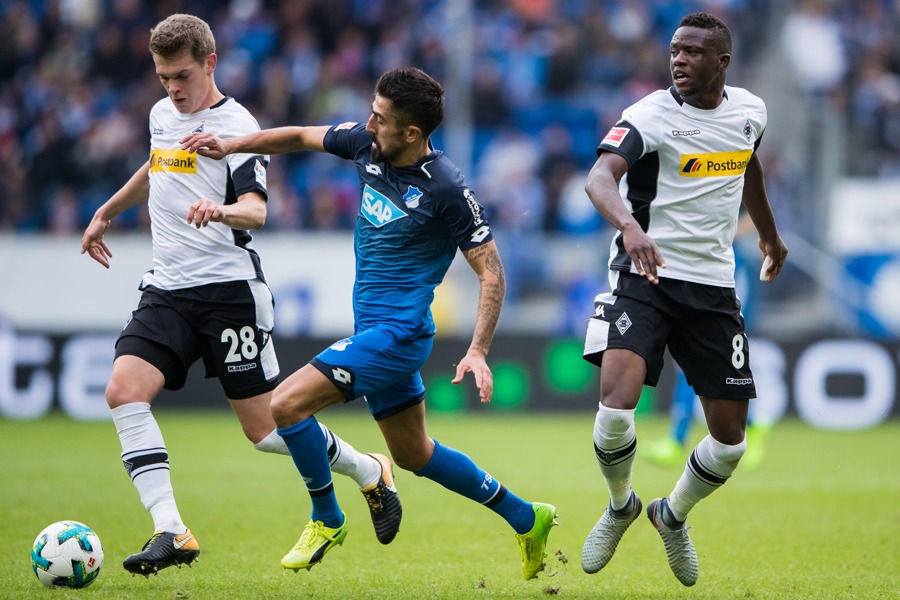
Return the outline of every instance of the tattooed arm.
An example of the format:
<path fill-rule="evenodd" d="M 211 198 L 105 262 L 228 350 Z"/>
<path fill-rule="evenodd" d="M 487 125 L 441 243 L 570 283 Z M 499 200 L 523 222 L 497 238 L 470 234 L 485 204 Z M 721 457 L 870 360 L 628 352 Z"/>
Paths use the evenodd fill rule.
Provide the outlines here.
<path fill-rule="evenodd" d="M 498 321 L 504 297 L 506 284 L 502 263 L 494 240 L 464 252 L 465 257 L 479 279 L 480 288 L 476 323 L 472 341 L 466 355 L 457 366 L 456 376 L 451 383 L 460 383 L 466 372 L 473 372 L 482 402 L 486 403 L 491 401 L 493 389 L 493 378 L 486 359 Z"/>

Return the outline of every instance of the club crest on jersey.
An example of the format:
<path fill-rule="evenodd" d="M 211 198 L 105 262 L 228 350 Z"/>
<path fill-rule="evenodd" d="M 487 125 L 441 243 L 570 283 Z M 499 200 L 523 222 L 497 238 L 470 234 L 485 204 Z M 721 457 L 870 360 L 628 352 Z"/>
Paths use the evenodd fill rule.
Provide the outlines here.
<path fill-rule="evenodd" d="M 419 206 L 419 202 L 423 195 L 423 192 L 414 186 L 408 186 L 408 191 L 404 194 L 403 199 L 407 207 L 412 208 L 416 208 Z"/>
<path fill-rule="evenodd" d="M 627 135 L 630 131 L 630 129 L 625 127 L 612 127 L 600 143 L 610 146 L 619 147 Z"/>
<path fill-rule="evenodd" d="M 187 150 L 179 149 L 165 150 L 161 149 L 151 150 L 150 159 L 150 173 L 156 173 L 165 172 L 195 174 L 197 173 L 197 166 L 196 155 L 190 154 Z"/>
<path fill-rule="evenodd" d="M 376 227 L 381 227 L 386 224 L 404 217 L 409 216 L 387 198 L 388 197 L 366 184 L 364 187 L 360 210 L 360 214 Z"/>
<path fill-rule="evenodd" d="M 335 342 L 329 347 L 336 351 L 341 351 L 345 350 L 348 346 L 352 344 L 352 340 L 348 338 L 343 339 Z"/>
<path fill-rule="evenodd" d="M 201 123 L 199 126 L 192 130 L 192 133 L 201 133 L 205 131 L 205 123 Z"/>
<path fill-rule="evenodd" d="M 742 131 L 748 143 L 751 142 L 753 130 L 751 122 L 748 117 Z"/>

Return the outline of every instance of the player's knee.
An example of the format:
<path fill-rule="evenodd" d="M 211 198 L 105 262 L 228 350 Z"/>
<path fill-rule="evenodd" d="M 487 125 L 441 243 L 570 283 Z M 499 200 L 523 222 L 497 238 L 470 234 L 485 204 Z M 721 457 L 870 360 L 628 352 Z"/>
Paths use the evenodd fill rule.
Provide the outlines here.
<path fill-rule="evenodd" d="M 138 390 L 131 384 L 121 378 L 114 378 L 108 381 L 105 393 L 105 398 L 110 409 L 115 408 L 132 402 L 145 401 L 140 395 Z"/>

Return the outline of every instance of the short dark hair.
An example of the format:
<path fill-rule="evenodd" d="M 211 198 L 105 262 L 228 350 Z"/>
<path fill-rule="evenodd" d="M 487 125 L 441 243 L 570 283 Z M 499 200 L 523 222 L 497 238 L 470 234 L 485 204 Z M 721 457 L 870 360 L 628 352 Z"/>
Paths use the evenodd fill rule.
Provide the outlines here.
<path fill-rule="evenodd" d="M 682 18 L 678 27 L 694 27 L 709 30 L 713 32 L 713 38 L 717 44 L 717 48 L 720 53 L 730 54 L 732 51 L 732 40 L 730 31 L 726 24 L 716 16 L 703 12 L 697 12 L 686 15 Z"/>
<path fill-rule="evenodd" d="M 376 94 L 391 101 L 402 125 L 414 125 L 420 128 L 427 138 L 442 122 L 444 114 L 444 90 L 437 81 L 420 69 L 409 67 L 390 69 L 382 74 L 375 86 Z"/>
<path fill-rule="evenodd" d="M 186 14 L 173 14 L 162 21 L 152 28 L 149 49 L 153 53 L 167 59 L 174 58 L 186 50 L 190 52 L 193 59 L 200 64 L 205 64 L 207 56 L 216 52 L 215 39 L 209 26 L 205 21 L 195 16 Z"/>

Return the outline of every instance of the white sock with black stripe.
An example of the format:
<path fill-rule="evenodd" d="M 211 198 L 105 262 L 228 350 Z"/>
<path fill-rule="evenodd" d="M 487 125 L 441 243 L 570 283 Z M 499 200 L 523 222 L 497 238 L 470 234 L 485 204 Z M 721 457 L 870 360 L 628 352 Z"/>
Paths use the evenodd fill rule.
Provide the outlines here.
<path fill-rule="evenodd" d="M 610 493 L 610 502 L 613 509 L 619 510 L 627 504 L 632 492 L 632 470 L 636 448 L 636 437 L 634 425 L 634 410 L 612 409 L 600 404 L 595 420 L 593 438 L 596 458 Z"/>
<path fill-rule="evenodd" d="M 182 520 L 175 502 L 173 489 L 171 483 L 168 456 L 160 429 L 151 412 L 149 403 L 129 403 L 110 410 L 122 447 L 122 461 L 138 492 L 142 502 L 153 518 L 155 531 L 165 531 L 180 534 L 188 530 Z"/>
<path fill-rule="evenodd" d="M 701 500 L 723 485 L 733 473 L 746 449 L 746 439 L 736 445 L 725 445 L 706 435 L 700 442 L 690 455 L 682 475 L 668 499 L 668 505 L 676 519 L 683 522 L 690 510 Z"/>
<path fill-rule="evenodd" d="M 381 464 L 372 457 L 362 454 L 327 428 L 321 421 L 319 425 L 326 439 L 328 456 L 332 472 L 347 476 L 353 479 L 357 486 L 362 488 L 378 481 L 382 473 Z"/>

